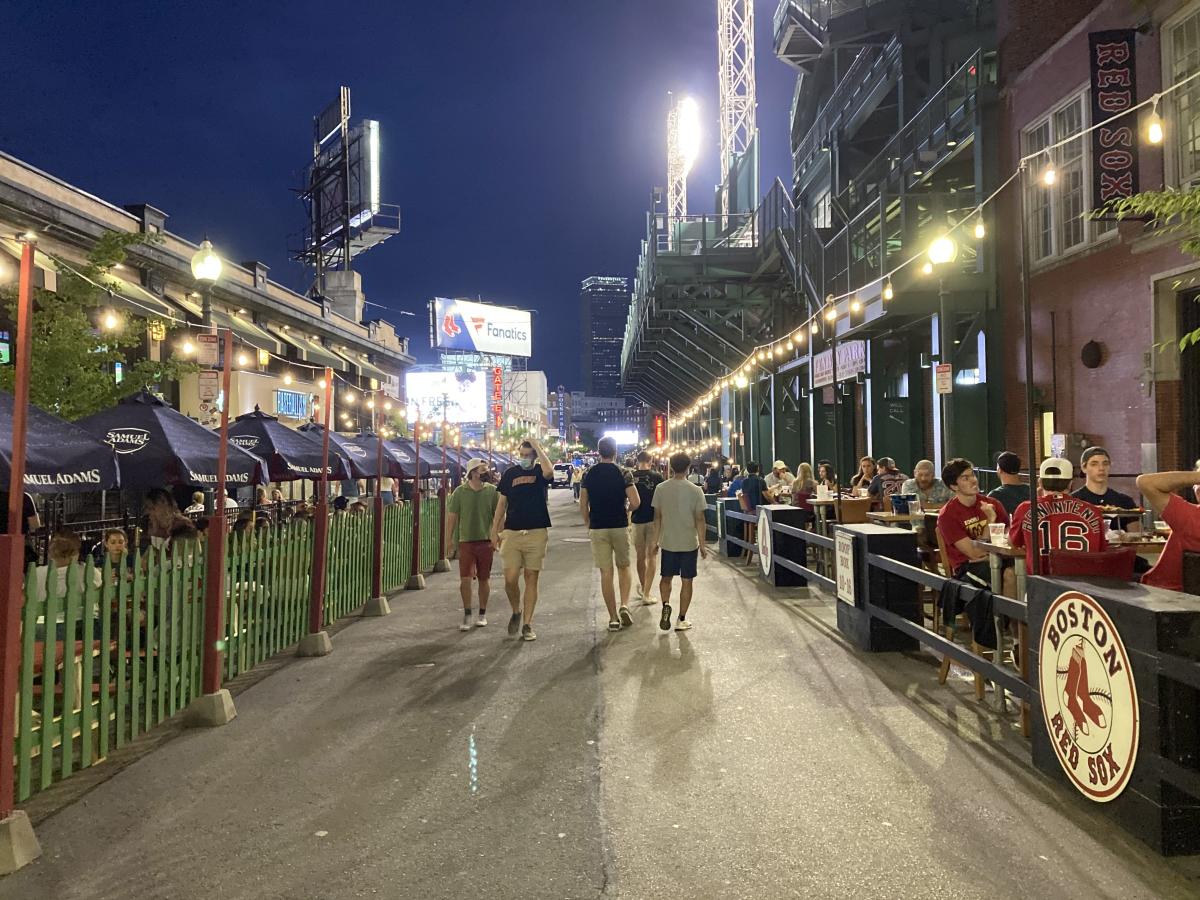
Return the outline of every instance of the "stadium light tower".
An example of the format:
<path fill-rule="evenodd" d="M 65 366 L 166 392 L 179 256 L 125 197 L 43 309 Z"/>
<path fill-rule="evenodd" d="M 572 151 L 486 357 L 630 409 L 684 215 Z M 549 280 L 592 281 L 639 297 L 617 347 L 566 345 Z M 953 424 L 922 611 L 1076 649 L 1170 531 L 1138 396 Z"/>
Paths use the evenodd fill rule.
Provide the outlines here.
<path fill-rule="evenodd" d="M 721 132 L 720 137 L 721 193 L 722 213 L 730 213 L 729 203 L 731 169 L 735 161 L 750 150 L 756 136 L 756 105 L 753 0 L 718 0 L 719 83 Z M 757 200 L 757 184 L 754 184 L 751 204 Z"/>
<path fill-rule="evenodd" d="M 668 115 L 667 130 L 667 152 L 668 174 L 667 212 L 669 217 L 681 217 L 687 215 L 687 178 L 699 152 L 700 132 L 698 105 L 692 97 L 686 96 L 673 99 Z"/>

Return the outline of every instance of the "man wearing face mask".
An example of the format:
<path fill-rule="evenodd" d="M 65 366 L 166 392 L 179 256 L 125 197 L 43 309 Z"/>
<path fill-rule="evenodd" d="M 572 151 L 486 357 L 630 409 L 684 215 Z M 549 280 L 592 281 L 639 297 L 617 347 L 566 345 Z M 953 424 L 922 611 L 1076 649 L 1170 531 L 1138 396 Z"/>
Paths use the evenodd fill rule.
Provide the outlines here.
<path fill-rule="evenodd" d="M 536 442 L 528 440 L 520 444 L 518 464 L 507 469 L 501 477 L 498 489 L 500 497 L 492 523 L 491 538 L 494 546 L 499 550 L 504 569 L 505 589 L 512 611 L 508 627 L 508 634 L 515 635 L 520 631 L 522 640 L 531 641 L 537 638 L 531 624 L 538 597 L 538 581 L 548 542 L 548 530 L 551 525 L 547 502 L 548 489 L 553 480 L 553 467 L 548 457 Z M 525 584 L 523 611 L 520 587 L 522 572 Z"/>

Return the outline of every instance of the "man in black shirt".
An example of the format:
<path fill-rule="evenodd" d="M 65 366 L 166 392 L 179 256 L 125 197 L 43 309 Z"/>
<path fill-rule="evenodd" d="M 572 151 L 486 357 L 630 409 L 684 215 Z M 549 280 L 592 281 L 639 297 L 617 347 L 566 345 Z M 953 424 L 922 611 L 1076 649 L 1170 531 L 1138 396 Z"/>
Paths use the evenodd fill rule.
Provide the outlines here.
<path fill-rule="evenodd" d="M 1133 498 L 1109 487 L 1108 483 L 1111 466 L 1111 459 L 1106 449 L 1097 446 L 1088 448 L 1083 452 L 1080 465 L 1085 479 L 1085 485 L 1073 492 L 1072 496 L 1099 507 L 1107 515 L 1111 515 L 1113 509 L 1131 510 L 1138 507 Z M 1129 531 L 1140 531 L 1142 527 L 1137 514 L 1114 516 L 1115 524 Z"/>
<path fill-rule="evenodd" d="M 499 499 L 492 524 L 491 537 L 494 546 L 499 550 L 504 568 L 505 588 L 512 610 L 508 628 L 509 635 L 520 633 L 523 640 L 531 641 L 537 638 L 531 624 L 538 597 L 538 579 L 544 562 L 548 541 L 548 530 L 551 524 L 547 504 L 548 487 L 553 483 L 553 467 L 548 457 L 536 442 L 528 440 L 520 444 L 518 463 L 505 471 L 498 487 Z M 522 603 L 519 579 L 524 572 L 525 591 L 522 622 Z"/>
<path fill-rule="evenodd" d="M 645 605 L 654 604 L 651 593 L 657 567 L 657 557 L 653 550 L 653 528 L 654 512 L 651 505 L 655 490 L 664 480 L 663 475 L 652 468 L 652 456 L 644 449 L 637 456 L 633 482 L 639 497 L 639 504 L 631 515 L 633 544 L 636 552 L 639 595 Z"/>
<path fill-rule="evenodd" d="M 760 465 L 756 462 L 750 462 L 747 466 L 748 475 L 743 479 L 741 486 L 741 492 L 748 502 L 750 510 L 754 510 L 764 502 L 773 502 L 768 491 L 765 481 L 760 475 Z"/>
<path fill-rule="evenodd" d="M 704 485 L 705 492 L 709 494 L 718 494 L 722 493 L 723 483 L 719 467 L 714 463 L 707 474 Z"/>
<path fill-rule="evenodd" d="M 616 441 L 606 436 L 597 443 L 601 461 L 589 470 L 581 484 L 580 507 L 584 522 L 589 529 L 594 565 L 601 571 L 601 590 L 609 616 L 609 631 L 616 631 L 634 624 L 628 606 L 630 590 L 630 563 L 627 503 L 630 510 L 638 510 L 641 498 L 629 472 L 616 465 Z M 620 594 L 619 617 L 614 594 L 613 574 L 615 564 Z"/>
<path fill-rule="evenodd" d="M 1021 503 L 1029 500 L 1030 496 L 1029 486 L 1020 477 L 1020 459 L 1016 453 L 1009 451 L 1002 451 L 996 459 L 997 476 L 1001 484 L 989 492 L 988 496 L 999 501 L 1011 517 Z"/>

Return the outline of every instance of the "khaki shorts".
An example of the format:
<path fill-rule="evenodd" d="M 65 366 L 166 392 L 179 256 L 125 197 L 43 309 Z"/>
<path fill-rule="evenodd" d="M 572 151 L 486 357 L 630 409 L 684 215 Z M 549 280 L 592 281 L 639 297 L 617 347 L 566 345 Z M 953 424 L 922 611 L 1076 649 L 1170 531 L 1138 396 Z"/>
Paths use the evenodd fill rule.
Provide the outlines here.
<path fill-rule="evenodd" d="M 632 542 L 635 549 L 644 549 L 649 550 L 652 543 L 654 531 L 654 522 L 648 522 L 646 523 L 633 523 Z"/>
<path fill-rule="evenodd" d="M 532 571 L 541 571 L 544 561 L 548 543 L 548 529 L 543 528 L 523 531 L 514 531 L 506 530 L 501 533 L 500 555 L 504 570 L 524 569 Z"/>
<path fill-rule="evenodd" d="M 605 569 L 615 567 L 620 568 L 627 568 L 630 564 L 630 553 L 629 534 L 627 528 L 610 528 L 608 529 L 593 529 L 589 532 L 594 563 L 597 568 Z"/>

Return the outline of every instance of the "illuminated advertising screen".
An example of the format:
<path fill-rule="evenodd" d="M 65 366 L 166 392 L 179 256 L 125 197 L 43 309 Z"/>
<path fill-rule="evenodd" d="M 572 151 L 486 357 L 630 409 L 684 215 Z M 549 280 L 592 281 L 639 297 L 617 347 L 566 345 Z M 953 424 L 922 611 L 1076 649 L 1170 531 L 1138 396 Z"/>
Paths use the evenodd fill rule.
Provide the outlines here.
<path fill-rule="evenodd" d="M 408 371 L 405 376 L 405 385 L 407 401 L 407 414 L 410 420 L 441 421 L 445 408 L 445 419 L 452 423 L 482 423 L 488 419 L 488 374 L 477 371 Z"/>
<path fill-rule="evenodd" d="M 523 357 L 532 355 L 530 312 L 468 301 L 437 298 L 432 303 L 433 330 L 435 337 L 434 346 L 441 349 L 469 351 Z"/>

